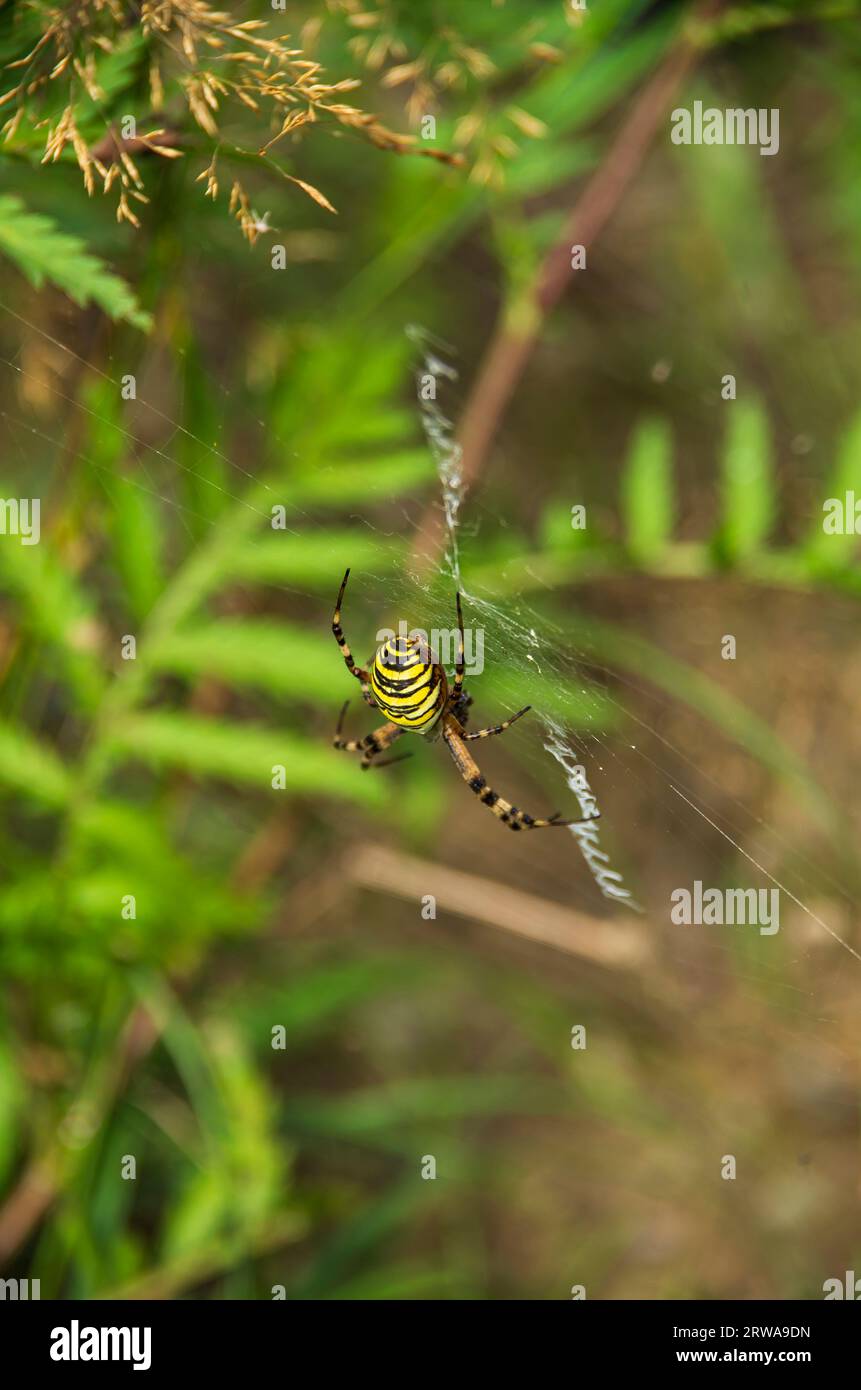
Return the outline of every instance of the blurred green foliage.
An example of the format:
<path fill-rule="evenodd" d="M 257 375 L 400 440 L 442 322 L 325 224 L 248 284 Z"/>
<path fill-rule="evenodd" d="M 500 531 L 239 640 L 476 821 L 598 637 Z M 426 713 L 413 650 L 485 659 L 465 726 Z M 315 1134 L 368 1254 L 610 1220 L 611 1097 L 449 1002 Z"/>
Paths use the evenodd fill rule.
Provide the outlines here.
<path fill-rule="evenodd" d="M 392 780 L 365 778 L 327 745 L 337 709 L 352 691 L 327 629 L 339 577 L 348 565 L 365 577 L 350 624 L 368 639 L 412 574 L 415 531 L 438 486 L 413 403 L 405 323 L 421 320 L 476 354 L 493 315 L 519 303 L 632 94 L 692 23 L 690 7 L 607 0 L 583 17 L 558 0 L 296 6 L 289 23 L 335 81 L 363 75 L 363 103 L 400 131 L 436 114 L 435 150 L 463 154 L 463 167 L 376 148 L 333 121 L 255 156 L 279 125 L 243 107 L 212 137 L 176 98 L 154 112 L 145 74 L 156 40 L 130 30 L 73 100 L 77 130 L 90 148 L 130 110 L 147 129 L 164 122 L 180 136 L 181 159 L 148 153 L 140 229 L 116 223 L 111 203 L 86 193 L 74 148 L 40 162 L 63 105 L 52 91 L 0 150 L 3 495 L 43 498 L 41 545 L 3 544 L 0 965 L 6 985 L 0 1022 L 0 1273 L 31 1271 L 47 1296 L 266 1297 L 281 1283 L 291 1298 L 560 1297 L 585 1268 L 595 1292 L 734 1293 L 733 1275 L 682 1276 L 691 1252 L 614 1284 L 644 1213 L 578 1194 L 558 1242 L 540 1190 L 528 1199 L 547 1249 L 523 1260 L 492 1244 L 515 1200 L 518 1165 L 557 1172 L 569 1161 L 563 1126 L 575 1124 L 578 1162 L 597 1182 L 610 1144 L 635 1147 L 643 1181 L 673 1186 L 666 1132 L 681 1146 L 697 1075 L 680 1054 L 707 1057 L 713 1038 L 625 983 L 524 975 L 517 964 L 400 934 L 402 925 L 344 884 L 344 846 L 366 828 L 432 854 L 444 831 L 449 770 L 428 755 Z M 563 591 L 599 580 L 725 583 L 858 600 L 857 541 L 822 536 L 821 500 L 861 486 L 858 352 L 847 362 L 833 318 L 817 326 L 763 163 L 721 150 L 708 167 L 667 146 L 653 177 L 689 210 L 610 280 L 584 293 L 548 395 L 573 394 L 577 469 L 560 469 L 559 442 L 514 416 L 530 456 L 493 483 L 486 510 L 507 520 L 465 538 L 467 585 L 505 603 L 527 593 L 569 649 L 622 679 L 606 691 L 487 667 L 481 702 L 529 701 L 596 737 L 625 723 L 628 678 L 650 683 L 735 744 L 836 834 L 841 815 L 819 778 L 768 720 L 706 673 L 606 614 L 572 611 Z M 827 92 L 845 149 L 859 148 L 856 5 L 733 6 L 694 27 L 711 83 L 763 94 L 795 72 Z M 819 411 L 829 468 L 808 478 L 806 509 L 785 505 L 778 442 L 797 435 L 801 342 L 806 393 Z M 248 198 L 272 220 L 251 246 L 198 179 L 214 154 L 240 168 Z M 859 243 L 861 208 L 847 159 L 821 171 L 821 220 Z M 714 499 L 691 520 L 686 430 L 696 409 L 705 410 Z M 810 1272 L 751 1255 L 742 1219 L 734 1236 L 752 1261 L 745 1289 L 809 1297 Z M 663 353 L 632 286 L 648 275 L 681 351 L 666 391 L 649 368 Z M 718 384 L 752 336 L 771 367 L 721 416 Z M 50 7 L 30 4 L 0 14 L 2 63 L 24 55 Z M 575 1070 L 565 1050 L 573 1016 L 616 1039 Z M 438 576 L 422 597 L 433 619 L 450 614 L 452 585 Z M 514 769 L 536 781 L 534 743 L 514 742 Z M 339 208 L 338 220 L 279 175 L 318 187 Z M 794 87 L 802 157 L 819 156 Z M 418 1181 L 420 1156 L 432 1152 L 445 1177 Z M 589 504 L 588 531 L 571 529 L 575 501 Z M 586 360 L 608 317 L 604 361 Z M 137 1157 L 136 1182 L 117 1178 L 125 1154 Z M 287 272 L 271 270 L 272 244 L 286 246 Z M 269 526 L 272 506 L 285 508 L 286 533 Z M 275 1026 L 287 1029 L 286 1053 L 270 1046 Z M 135 636 L 135 660 L 120 658 L 123 636 Z M 540 1155 L 521 1149 L 531 1121 Z M 704 1206 L 693 1234 L 712 1228 Z"/>

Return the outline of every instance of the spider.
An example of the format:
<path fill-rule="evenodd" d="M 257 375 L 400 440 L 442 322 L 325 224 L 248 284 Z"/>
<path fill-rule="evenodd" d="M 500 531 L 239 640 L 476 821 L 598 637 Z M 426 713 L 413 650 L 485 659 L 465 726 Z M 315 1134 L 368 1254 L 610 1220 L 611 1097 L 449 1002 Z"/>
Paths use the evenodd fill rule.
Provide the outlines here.
<path fill-rule="evenodd" d="M 377 760 L 404 733 L 410 731 L 437 738 L 441 735 L 462 778 L 494 815 L 514 831 L 581 823 L 561 818 L 558 812 L 546 819 L 534 818 L 498 795 L 487 784 L 465 743 L 502 733 L 531 709 L 528 705 L 500 724 L 466 733 L 468 710 L 473 700 L 464 690 L 464 629 L 460 593 L 455 594 L 459 637 L 455 677 L 450 687 L 445 671 L 418 636 L 390 638 L 377 649 L 370 673 L 356 665 L 341 629 L 341 607 L 350 572 L 348 568 L 341 584 L 332 621 L 332 630 L 349 672 L 360 681 L 364 700 L 387 716 L 388 722 L 362 739 L 346 739 L 341 736 L 349 700 L 342 708 L 333 742 L 335 749 L 362 754 L 360 768 L 381 767 L 400 761 L 401 757 Z"/>

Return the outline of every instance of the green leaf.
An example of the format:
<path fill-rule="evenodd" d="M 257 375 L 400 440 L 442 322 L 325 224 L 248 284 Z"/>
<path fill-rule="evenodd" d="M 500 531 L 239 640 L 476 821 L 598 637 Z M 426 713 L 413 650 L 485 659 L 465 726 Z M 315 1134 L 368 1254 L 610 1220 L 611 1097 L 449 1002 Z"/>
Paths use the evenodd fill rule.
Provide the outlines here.
<path fill-rule="evenodd" d="M 104 686 L 104 675 L 99 656 L 104 635 L 91 595 L 78 581 L 55 549 L 51 549 L 44 543 L 28 546 L 13 544 L 0 546 L 0 577 L 8 590 L 19 599 L 21 607 L 16 616 L 17 623 L 30 636 L 47 642 L 59 649 L 67 678 L 84 704 L 90 708 L 96 704 Z"/>
<path fill-rule="evenodd" d="M 422 1209 L 430 1206 L 434 1202 L 433 1183 L 423 1183 L 408 1179 L 391 1188 L 378 1200 L 361 1204 L 356 1212 L 341 1221 L 313 1258 L 309 1267 L 291 1288 L 290 1298 L 306 1300 L 339 1295 L 341 1282 L 349 1277 L 351 1271 L 361 1260 L 379 1262 L 381 1248 L 412 1221 Z"/>
<path fill-rule="evenodd" d="M 103 262 L 91 255 L 78 237 L 60 230 L 52 219 L 43 214 L 28 211 L 16 195 L 0 195 L 0 250 L 8 256 L 37 289 L 47 280 L 55 284 L 82 308 L 93 301 L 111 318 L 126 320 L 143 331 L 149 331 L 152 318 L 140 308 L 134 295 L 125 282 L 110 271 Z"/>
<path fill-rule="evenodd" d="M 321 700 L 334 707 L 343 703 L 343 688 L 334 677 L 340 676 L 335 644 L 330 635 L 267 620 L 235 620 L 226 619 L 167 634 L 146 655 L 155 668 L 194 677 L 203 673 L 218 677 L 232 684 L 256 686 L 276 695 L 290 695 L 303 700 Z"/>
<path fill-rule="evenodd" d="M 317 967 L 307 965 L 295 978 L 288 975 L 250 993 L 248 981 L 230 988 L 219 997 L 218 1006 L 240 1021 L 245 1034 L 255 1034 L 259 1048 L 270 1048 L 270 1026 L 275 1020 L 285 1026 L 292 1047 L 318 1034 L 361 1006 L 372 1007 L 388 994 L 402 996 L 411 988 L 432 989 L 439 986 L 441 975 L 439 962 L 435 958 L 421 959 L 418 982 L 416 978 L 417 957 L 414 953 L 400 957 L 389 955 L 327 963 Z"/>
<path fill-rule="evenodd" d="M 622 41 L 622 35 L 615 34 L 612 41 L 607 41 L 620 20 L 625 23 L 627 5 L 595 7 L 594 19 L 599 26 L 572 60 L 547 71 L 522 101 L 532 114 L 542 120 L 556 134 L 582 130 L 616 103 L 659 57 L 671 37 L 671 28 L 667 22 L 645 26 Z M 590 17 L 589 29 L 595 27 Z"/>
<path fill-rule="evenodd" d="M 113 511 L 110 523 L 112 533 L 114 562 L 121 578 L 131 614 L 137 621 L 145 618 L 162 592 L 164 580 L 161 564 L 161 548 L 162 532 L 154 498 L 150 492 L 121 479 L 112 491 Z"/>
<path fill-rule="evenodd" d="M 288 504 L 288 519 L 290 504 L 340 507 L 356 503 L 360 504 L 389 499 L 416 486 L 434 481 L 436 477 L 433 461 L 427 448 L 406 450 L 381 458 L 316 466 L 313 472 L 301 475 L 286 485 L 287 496 L 281 500 Z"/>
<path fill-rule="evenodd" d="M 525 141 L 517 158 L 506 172 L 504 192 L 507 199 L 534 197 L 558 187 L 567 180 L 572 180 L 588 171 L 597 161 L 593 143 L 582 140 L 573 145 L 557 140 L 539 141 Z"/>
<path fill-rule="evenodd" d="M 622 477 L 621 500 L 628 548 L 634 558 L 646 565 L 659 556 L 671 538 L 674 516 L 670 432 L 665 422 L 656 419 L 643 421 L 636 430 Z"/>
<path fill-rule="evenodd" d="M 774 491 L 770 441 L 767 418 L 761 404 L 739 402 L 728 407 L 730 412 L 729 428 L 722 460 L 722 502 L 723 518 L 719 538 L 720 549 L 727 559 L 736 560 L 749 556 L 761 548 L 768 535 L 773 520 L 774 506 Z"/>
<path fill-rule="evenodd" d="M 183 408 L 180 431 L 171 449 L 181 467 L 182 500 L 190 514 L 183 518 L 190 534 L 198 539 L 222 513 L 232 494 L 239 490 L 240 477 L 231 469 L 226 453 L 224 404 L 212 391 L 201 356 L 200 346 L 190 333 L 177 352 L 175 369 L 182 383 Z"/>
<path fill-rule="evenodd" d="M 567 501 L 553 500 L 545 507 L 540 520 L 539 535 L 542 546 L 551 551 L 558 551 L 564 554 L 585 548 L 589 543 L 587 529 L 573 526 L 572 505 Z"/>
<path fill-rule="evenodd" d="M 437 1300 L 442 1298 L 463 1299 L 474 1293 L 479 1284 L 467 1271 L 450 1268 L 427 1269 L 414 1261 L 396 1263 L 363 1272 L 317 1296 L 340 1301 L 350 1300 L 365 1301 L 399 1301 L 412 1299 Z"/>
<path fill-rule="evenodd" d="M 19 1124 L 26 1102 L 27 1088 L 15 1063 L 15 1054 L 4 1036 L 0 1035 L 0 1182 L 4 1182 L 14 1159 L 20 1133 Z"/>
<path fill-rule="evenodd" d="M 478 1076 L 449 1075 L 432 1078 L 391 1082 L 385 1085 L 357 1089 L 336 1098 L 297 1097 L 290 1103 L 289 1128 L 304 1134 L 358 1141 L 388 1130 L 409 1128 L 432 1121 L 439 1124 L 501 1113 L 554 1115 L 570 1110 L 570 1098 L 561 1085 L 533 1078 L 529 1087 L 524 1088 L 522 1078 L 492 1075 Z"/>
<path fill-rule="evenodd" d="M 843 533 L 824 531 L 824 525 L 827 515 L 825 508 L 827 502 L 837 500 L 845 510 L 847 493 L 852 492 L 861 500 L 861 410 L 851 422 L 841 442 L 832 472 L 828 481 L 822 505 L 815 513 L 814 528 L 804 548 L 805 557 L 813 569 L 821 573 L 841 569 L 849 564 L 858 547 L 858 538 L 854 531 L 854 517 L 844 517 Z"/>
<path fill-rule="evenodd" d="M 110 746 L 152 766 L 174 766 L 195 774 L 214 776 L 238 784 L 251 785 L 272 796 L 280 794 L 272 789 L 273 766 L 285 766 L 285 790 L 299 793 L 330 795 L 366 804 L 382 804 L 387 794 L 381 784 L 352 765 L 347 757 L 326 746 L 323 739 L 317 744 L 279 730 L 249 725 L 239 725 L 172 713 L 149 713 L 127 718 L 110 736 Z"/>
<path fill-rule="evenodd" d="M 303 590 L 318 590 L 337 593 L 337 586 L 346 568 L 350 567 L 359 572 L 390 571 L 399 567 L 407 553 L 407 543 L 401 538 L 381 537 L 355 529 L 330 530 L 319 528 L 311 532 L 295 534 L 283 531 L 249 539 L 246 545 L 236 553 L 232 568 L 236 577 L 263 583 L 300 585 Z"/>
<path fill-rule="evenodd" d="M 80 467 L 91 471 L 99 488 L 110 501 L 105 525 L 111 539 L 114 563 L 120 577 L 131 615 L 139 620 L 146 616 L 161 592 L 164 583 L 161 565 L 162 531 L 157 503 L 145 464 L 125 462 L 129 447 L 129 432 L 122 418 L 119 393 L 115 382 L 94 376 L 81 390 L 88 428 L 86 444 L 80 458 Z"/>
<path fill-rule="evenodd" d="M 264 1074 L 256 1069 L 243 1044 L 228 1023 L 212 1024 L 201 1038 L 216 1084 L 223 1117 L 223 1130 L 208 1152 L 206 1164 L 191 1173 L 187 1186 L 170 1212 L 164 1233 L 163 1252 L 168 1261 L 191 1254 L 220 1234 L 231 1235 L 240 1242 L 252 1239 L 262 1223 L 276 1214 L 286 1177 L 285 1149 L 274 1133 L 275 1108 Z"/>
<path fill-rule="evenodd" d="M 22 728 L 0 722 L 0 782 L 37 800 L 56 806 L 64 804 L 70 794 L 70 781 L 64 765 L 52 750 L 37 741 Z"/>

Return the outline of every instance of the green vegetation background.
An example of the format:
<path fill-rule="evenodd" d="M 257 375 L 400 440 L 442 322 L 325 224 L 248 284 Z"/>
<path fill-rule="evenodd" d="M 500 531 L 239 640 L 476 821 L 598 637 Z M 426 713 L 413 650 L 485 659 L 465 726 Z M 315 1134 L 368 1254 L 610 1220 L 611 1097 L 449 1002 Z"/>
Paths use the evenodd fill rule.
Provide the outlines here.
<path fill-rule="evenodd" d="M 859 576 L 855 539 L 822 536 L 821 500 L 861 486 L 861 108 L 855 4 L 658 5 L 596 0 L 584 14 L 559 0 L 403 0 L 234 6 L 359 88 L 332 94 L 408 134 L 436 114 L 434 149 L 463 156 L 455 163 L 387 144 L 377 129 L 324 113 L 258 155 L 281 119 L 219 91 L 214 135 L 194 107 L 217 47 L 184 59 L 180 34 L 203 7 L 177 4 L 175 29 L 152 35 L 96 6 L 68 5 L 87 83 L 68 68 L 6 105 L 23 113 L 0 150 L 0 492 L 43 499 L 41 545 L 0 538 L 0 865 L 0 1275 L 40 1278 L 43 1295 L 308 1298 L 565 1298 L 577 1283 L 592 1297 L 820 1297 L 823 1280 L 859 1266 L 857 960 L 790 906 L 774 943 L 684 938 L 667 928 L 668 891 L 692 880 L 737 884 L 747 862 L 666 790 L 680 771 L 755 852 L 762 824 L 774 827 L 765 865 L 857 947 Z M 339 706 L 352 692 L 327 628 L 340 575 L 353 566 L 348 631 L 360 656 L 406 586 L 439 484 L 419 426 L 405 324 L 420 323 L 456 347 L 465 403 L 490 335 L 528 322 L 532 288 L 587 180 L 604 167 L 631 105 L 684 43 L 696 54 L 672 101 L 781 108 L 781 153 L 672 147 L 665 119 L 581 271 L 546 320 L 464 513 L 465 583 L 506 605 L 525 593 L 567 652 L 592 660 L 591 732 L 606 740 L 607 778 L 594 773 L 608 847 L 647 910 L 623 924 L 649 940 L 643 969 L 606 968 L 477 923 L 466 899 L 427 922 L 403 886 L 414 858 L 463 870 L 487 894 L 505 887 L 573 909 L 600 931 L 608 912 L 566 839 L 514 847 L 468 796 L 438 748 L 374 779 L 328 748 Z M 538 811 L 560 790 L 522 726 L 486 759 L 495 782 Z M 86 192 L 87 156 L 128 113 L 168 151 L 134 151 L 139 178 Z M 37 2 L 0 9 L 1 61 L 22 59 L 54 20 Z M 492 629 L 477 707 L 484 722 L 537 687 L 495 667 Z M 392 852 L 393 891 L 363 889 L 356 866 L 370 843 Z M 78 140 L 42 163 L 69 88 Z M 289 538 L 265 525 L 272 500 L 288 503 Z M 149 71 L 158 52 L 166 91 L 156 112 Z M 10 88 L 41 70 L 33 58 L 7 72 Z M 719 661 L 722 634 L 738 634 L 739 660 Z M 448 612 L 450 584 L 437 580 L 432 615 Z M 737 1156 L 739 1180 L 720 1181 L 723 1154 Z M 199 178 L 217 151 L 217 197 Z M 576 502 L 590 512 L 585 534 L 569 525 Z M 139 227 L 114 215 L 123 188 Z M 571 1051 L 573 1025 L 587 1026 L 588 1050 Z M 272 764 L 286 765 L 286 789 L 269 789 Z M 726 372 L 738 379 L 738 401 L 719 396 Z M 136 634 L 136 661 L 119 658 L 125 633 Z"/>

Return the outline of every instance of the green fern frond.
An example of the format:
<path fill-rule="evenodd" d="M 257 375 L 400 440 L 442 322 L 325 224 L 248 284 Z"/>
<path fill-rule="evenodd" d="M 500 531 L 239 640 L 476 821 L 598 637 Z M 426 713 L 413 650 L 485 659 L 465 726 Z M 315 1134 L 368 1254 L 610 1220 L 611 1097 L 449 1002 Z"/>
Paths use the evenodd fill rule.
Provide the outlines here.
<path fill-rule="evenodd" d="M 88 252 L 83 242 L 75 235 L 62 231 L 49 216 L 29 211 L 16 195 L 0 195 L 0 249 L 21 271 L 38 290 L 46 280 L 58 286 L 80 307 L 95 302 L 111 319 L 124 320 L 146 332 L 151 327 L 151 316 L 141 309 L 134 295 L 124 281 L 110 271 L 103 262 Z"/>

